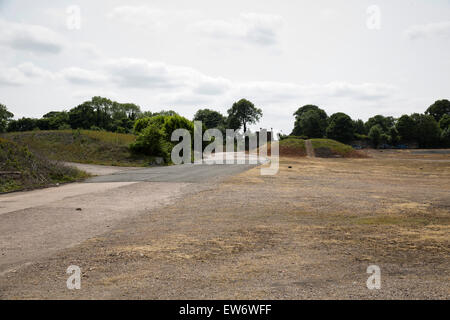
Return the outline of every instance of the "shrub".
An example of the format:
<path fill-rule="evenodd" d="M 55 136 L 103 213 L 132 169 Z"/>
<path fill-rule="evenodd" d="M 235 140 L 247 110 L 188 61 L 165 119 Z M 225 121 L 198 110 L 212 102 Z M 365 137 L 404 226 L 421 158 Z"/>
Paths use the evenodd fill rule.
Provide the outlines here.
<path fill-rule="evenodd" d="M 189 131 L 192 139 L 194 130 L 194 126 L 193 122 L 177 114 L 169 116 L 163 115 L 148 118 L 144 118 L 136 121 L 135 128 L 135 132 L 140 132 L 135 142 L 130 145 L 130 150 L 134 153 L 139 153 L 154 156 L 160 156 L 164 158 L 166 162 L 169 162 L 172 149 L 177 142 L 172 142 L 171 137 L 174 130 L 179 129 L 185 129 Z M 148 125 L 145 128 L 144 125 Z"/>

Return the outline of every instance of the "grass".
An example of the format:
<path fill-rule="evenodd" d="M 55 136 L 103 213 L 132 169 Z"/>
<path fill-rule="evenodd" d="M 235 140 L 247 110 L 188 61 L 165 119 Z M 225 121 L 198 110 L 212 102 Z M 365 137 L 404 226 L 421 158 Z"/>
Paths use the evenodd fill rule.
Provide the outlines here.
<path fill-rule="evenodd" d="M 316 156 L 321 157 L 337 157 L 335 156 L 344 157 L 362 157 L 362 154 L 360 154 L 350 146 L 331 139 L 311 139 L 312 146 L 314 149 Z"/>
<path fill-rule="evenodd" d="M 293 138 L 288 138 L 281 140 L 279 143 L 280 155 L 285 156 L 306 156 L 305 142 L 303 139 Z"/>
<path fill-rule="evenodd" d="M 71 167 L 67 167 L 55 161 L 51 161 L 44 157 L 33 153 L 26 146 L 22 146 L 4 139 L 0 138 L 0 193 L 24 190 L 28 190 L 53 185 L 59 183 L 64 183 L 77 181 L 90 176 L 84 172 Z"/>
<path fill-rule="evenodd" d="M 4 138 L 26 146 L 35 153 L 44 155 L 50 159 L 61 161 L 93 164 L 119 166 L 148 166 L 154 159 L 153 157 L 136 155 L 131 154 L 129 150 L 129 145 L 136 140 L 136 135 L 115 133 L 102 131 L 82 130 L 55 130 L 53 131 L 40 131 L 9 133 L 3 135 Z"/>

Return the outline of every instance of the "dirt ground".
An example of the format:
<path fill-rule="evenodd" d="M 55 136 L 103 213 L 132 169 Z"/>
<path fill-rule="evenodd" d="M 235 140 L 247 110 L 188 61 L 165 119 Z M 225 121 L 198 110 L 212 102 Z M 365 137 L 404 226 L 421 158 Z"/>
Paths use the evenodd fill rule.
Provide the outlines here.
<path fill-rule="evenodd" d="M 420 299 L 450 299 L 450 293 L 450 155 L 413 155 L 407 152 L 377 153 L 366 159 L 281 158 L 278 176 L 261 176 L 259 169 L 255 168 L 187 196 L 167 206 L 124 220 L 113 229 L 78 245 L 0 276 L 0 299 L 44 298 L 49 299 Z M 82 271 L 81 290 L 68 290 L 66 268 L 71 265 L 79 265 Z M 381 290 L 369 290 L 366 286 L 368 265 L 378 265 L 381 270 Z"/>

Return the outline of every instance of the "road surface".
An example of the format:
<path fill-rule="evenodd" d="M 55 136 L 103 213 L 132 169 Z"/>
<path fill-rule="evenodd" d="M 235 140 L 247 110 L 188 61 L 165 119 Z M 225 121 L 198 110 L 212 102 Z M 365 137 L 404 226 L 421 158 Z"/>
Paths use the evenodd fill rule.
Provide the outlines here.
<path fill-rule="evenodd" d="M 75 166 L 94 174 L 104 174 L 80 183 L 75 183 L 52 188 L 0 195 L 0 275 L 13 271 L 16 267 L 65 248 L 73 246 L 85 240 L 105 232 L 116 225 L 119 221 L 144 213 L 150 213 L 155 209 L 173 202 L 189 193 L 214 187 L 215 183 L 228 176 L 240 173 L 255 166 L 255 164 L 229 165 L 194 164 L 164 167 L 140 168 L 119 168 L 77 164 Z"/>

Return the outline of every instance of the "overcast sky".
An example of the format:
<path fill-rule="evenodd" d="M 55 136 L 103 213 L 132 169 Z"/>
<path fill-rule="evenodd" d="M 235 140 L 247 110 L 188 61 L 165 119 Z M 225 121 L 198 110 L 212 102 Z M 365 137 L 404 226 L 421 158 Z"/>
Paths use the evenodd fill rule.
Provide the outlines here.
<path fill-rule="evenodd" d="M 67 110 L 96 95 L 104 96 L 122 102 L 134 102 L 146 110 L 172 109 L 189 118 L 200 108 L 208 107 L 225 113 L 234 101 L 246 97 L 263 110 L 264 116 L 259 126 L 275 128 L 289 134 L 293 127 L 293 112 L 304 104 L 317 104 L 329 114 L 339 111 L 345 112 L 353 118 L 365 119 L 376 114 L 399 116 L 405 113 L 422 112 L 437 99 L 450 98 L 450 0 L 397 0 L 393 1 L 335 0 L 304 1 L 300 0 L 235 0 L 219 1 L 212 0 L 92 1 L 0 0 L 0 100 L 17 116 L 39 117 L 51 110 Z"/>

